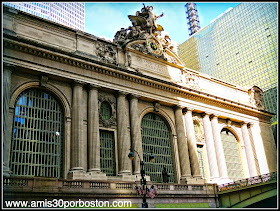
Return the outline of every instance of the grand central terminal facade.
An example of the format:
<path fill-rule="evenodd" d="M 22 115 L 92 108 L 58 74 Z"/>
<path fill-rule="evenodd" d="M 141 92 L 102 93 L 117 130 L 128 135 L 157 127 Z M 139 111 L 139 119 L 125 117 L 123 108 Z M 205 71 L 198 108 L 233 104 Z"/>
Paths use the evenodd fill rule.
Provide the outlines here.
<path fill-rule="evenodd" d="M 133 26 L 121 29 L 116 34 L 113 42 L 97 37 L 93 35 L 66 27 L 5 6 L 3 12 L 3 154 L 4 199 L 41 199 L 58 197 L 66 199 L 92 198 L 127 199 L 140 206 L 141 200 L 134 189 L 135 184 L 139 184 L 141 177 L 140 160 L 144 161 L 145 172 L 148 185 L 157 185 L 159 194 L 153 199 L 149 199 L 149 204 L 178 203 L 205 203 L 207 207 L 218 207 L 214 186 L 277 171 L 277 153 L 270 122 L 274 114 L 265 111 L 262 100 L 262 90 L 255 86 L 248 89 L 229 84 L 193 70 L 187 69 L 174 51 L 168 35 L 152 16 L 152 8 L 143 8 L 134 15 L 129 16 Z M 168 183 L 163 183 L 162 171 L 165 167 L 169 178 Z M 130 161 L 128 154 L 132 151 L 137 152 L 139 156 Z M 148 153 L 154 154 L 155 162 L 149 162 Z"/>

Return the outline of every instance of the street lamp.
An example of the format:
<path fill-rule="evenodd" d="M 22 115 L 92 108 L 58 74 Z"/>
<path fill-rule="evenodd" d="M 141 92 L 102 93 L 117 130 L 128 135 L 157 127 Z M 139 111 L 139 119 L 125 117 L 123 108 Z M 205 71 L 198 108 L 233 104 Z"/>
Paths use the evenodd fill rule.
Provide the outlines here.
<path fill-rule="evenodd" d="M 140 182 L 142 186 L 144 193 L 142 198 L 143 200 L 142 204 L 142 208 L 148 208 L 148 203 L 146 201 L 146 192 L 147 194 L 146 185 L 145 173 L 144 166 L 144 157 L 147 153 L 151 153 L 150 155 L 149 158 L 150 161 L 153 162 L 155 161 L 155 157 L 152 153 L 152 152 L 145 152 L 143 155 L 143 160 L 141 160 L 141 158 L 138 152 L 130 147 L 130 151 L 128 155 L 129 159 L 132 160 L 134 159 L 134 153 L 132 152 L 136 152 L 139 158 L 140 162 L 141 170 L 140 169 L 141 177 Z"/>

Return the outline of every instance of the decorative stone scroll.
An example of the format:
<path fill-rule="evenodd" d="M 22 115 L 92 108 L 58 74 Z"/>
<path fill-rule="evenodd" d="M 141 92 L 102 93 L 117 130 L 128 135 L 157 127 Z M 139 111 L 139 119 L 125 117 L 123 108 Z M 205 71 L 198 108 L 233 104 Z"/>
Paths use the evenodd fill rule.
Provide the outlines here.
<path fill-rule="evenodd" d="M 255 86 L 252 87 L 252 88 L 248 90 L 249 95 L 250 99 L 250 104 L 259 109 L 263 110 L 265 109 L 263 101 L 263 92 L 259 87 Z"/>

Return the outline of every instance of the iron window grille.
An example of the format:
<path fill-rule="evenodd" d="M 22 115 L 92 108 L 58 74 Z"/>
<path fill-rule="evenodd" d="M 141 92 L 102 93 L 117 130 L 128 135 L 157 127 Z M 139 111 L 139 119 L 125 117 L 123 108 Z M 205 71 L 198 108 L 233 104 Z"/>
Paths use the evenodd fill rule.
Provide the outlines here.
<path fill-rule="evenodd" d="M 42 90 L 36 89 L 30 89 L 21 93 L 16 100 L 14 116 L 10 154 L 10 165 L 11 175 L 22 176 L 31 176 L 54 177 L 60 178 L 62 175 L 63 130 L 63 120 L 64 118 L 62 109 L 59 102 L 50 94 Z"/>
<path fill-rule="evenodd" d="M 100 130 L 100 168 L 103 173 L 104 173 L 108 176 L 114 176 L 116 175 L 115 168 L 115 151 L 114 132 L 112 131 Z"/>
<path fill-rule="evenodd" d="M 162 171 L 165 166 L 169 176 L 169 182 L 175 182 L 173 161 L 171 141 L 170 130 L 166 122 L 158 115 L 154 113 L 147 113 L 143 118 L 141 122 L 141 126 L 142 144 L 143 152 L 152 151 L 155 156 L 155 163 L 150 162 L 148 156 L 144 157 L 145 167 L 145 172 L 150 178 L 152 182 L 162 182 Z"/>

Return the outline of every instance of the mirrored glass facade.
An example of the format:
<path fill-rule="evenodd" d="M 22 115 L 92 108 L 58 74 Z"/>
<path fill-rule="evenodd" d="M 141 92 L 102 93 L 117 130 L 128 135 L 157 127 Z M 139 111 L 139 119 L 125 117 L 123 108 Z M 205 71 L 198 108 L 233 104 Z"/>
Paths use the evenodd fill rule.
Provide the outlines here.
<path fill-rule="evenodd" d="M 223 15 L 215 21 L 200 30 L 179 46 L 179 55 L 186 67 L 195 70 L 202 72 L 229 83 L 249 88 L 255 85 L 261 88 L 264 92 L 264 104 L 267 110 L 273 113 L 277 114 L 278 58 L 278 18 L 277 3 L 242 3 L 237 6 Z M 272 124 L 276 134 L 277 116 L 272 119 Z"/>

